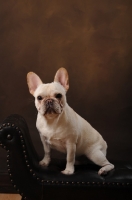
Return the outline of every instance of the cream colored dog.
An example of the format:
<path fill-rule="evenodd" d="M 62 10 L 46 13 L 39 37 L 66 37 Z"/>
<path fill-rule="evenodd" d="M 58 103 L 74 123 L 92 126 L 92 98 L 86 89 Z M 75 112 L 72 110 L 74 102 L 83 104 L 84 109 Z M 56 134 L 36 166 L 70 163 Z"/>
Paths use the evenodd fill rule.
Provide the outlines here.
<path fill-rule="evenodd" d="M 27 77 L 27 81 L 29 88 L 30 93 L 35 97 L 35 105 L 38 111 L 38 113 L 36 125 L 40 135 L 44 148 L 45 154 L 43 160 L 39 164 L 44 166 L 48 166 L 50 162 L 50 149 L 53 148 L 59 151 L 67 154 L 67 162 L 66 167 L 64 171 L 61 172 L 64 174 L 73 174 L 74 172 L 75 156 L 84 155 L 96 164 L 102 167 L 98 173 L 99 175 L 104 174 L 113 169 L 114 165 L 109 162 L 106 158 L 106 153 L 107 145 L 100 134 L 85 120 L 80 116 L 67 104 L 66 97 L 66 93 L 69 88 L 68 78 L 68 74 L 65 68 L 60 68 L 55 75 L 54 82 L 51 83 L 43 84 L 40 78 L 36 74 L 32 72 L 28 73 Z"/>

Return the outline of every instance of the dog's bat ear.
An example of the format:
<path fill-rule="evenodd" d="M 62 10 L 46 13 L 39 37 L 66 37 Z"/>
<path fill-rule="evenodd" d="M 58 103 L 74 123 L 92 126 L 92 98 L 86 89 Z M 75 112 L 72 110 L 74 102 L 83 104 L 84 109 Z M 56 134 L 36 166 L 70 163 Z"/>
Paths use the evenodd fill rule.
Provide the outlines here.
<path fill-rule="evenodd" d="M 38 75 L 33 72 L 29 72 L 27 75 L 27 83 L 29 88 L 29 92 L 33 95 L 34 95 L 34 93 L 37 88 L 41 83 L 42 85 L 42 82 Z"/>
<path fill-rule="evenodd" d="M 56 73 L 54 78 L 54 82 L 58 82 L 64 87 L 66 91 L 69 89 L 69 79 L 67 70 L 64 68 L 60 68 Z"/>

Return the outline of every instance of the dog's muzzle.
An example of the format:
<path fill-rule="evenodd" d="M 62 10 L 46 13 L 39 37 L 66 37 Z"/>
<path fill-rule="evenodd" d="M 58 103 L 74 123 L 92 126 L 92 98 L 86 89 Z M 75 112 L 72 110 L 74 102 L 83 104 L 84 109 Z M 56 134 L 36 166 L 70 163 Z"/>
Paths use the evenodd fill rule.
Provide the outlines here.
<path fill-rule="evenodd" d="M 59 103 L 60 102 L 58 102 L 53 99 L 47 99 L 45 102 L 45 114 L 53 114 L 51 113 L 60 114 L 61 112 L 61 107 Z"/>
<path fill-rule="evenodd" d="M 45 103 L 47 109 L 48 108 L 52 108 L 53 106 L 53 101 L 55 100 L 51 99 L 47 99 Z"/>

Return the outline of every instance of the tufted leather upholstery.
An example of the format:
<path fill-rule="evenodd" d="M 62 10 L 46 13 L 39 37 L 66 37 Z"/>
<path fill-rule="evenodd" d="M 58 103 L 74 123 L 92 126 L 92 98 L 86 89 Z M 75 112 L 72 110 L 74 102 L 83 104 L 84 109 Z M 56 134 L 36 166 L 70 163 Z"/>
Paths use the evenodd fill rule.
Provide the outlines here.
<path fill-rule="evenodd" d="M 21 116 L 17 115 L 12 115 L 7 118 L 3 122 L 0 127 L 0 144 L 7 152 L 7 166 L 11 181 L 14 187 L 21 195 L 23 200 L 26 199 L 31 200 L 54 199 L 81 199 L 112 199 L 131 199 L 132 191 L 132 163 L 128 163 L 120 162 L 121 163 L 113 162 L 115 169 L 111 171 L 105 176 L 99 176 L 97 172 L 98 172 L 99 167 L 94 164 L 90 163 L 86 163 L 75 167 L 75 172 L 73 175 L 67 176 L 60 173 L 60 171 L 64 169 L 65 165 L 65 161 L 62 159 L 53 159 L 49 167 L 45 168 L 38 165 L 40 159 L 35 150 L 30 137 L 27 125 L 25 121 Z"/>

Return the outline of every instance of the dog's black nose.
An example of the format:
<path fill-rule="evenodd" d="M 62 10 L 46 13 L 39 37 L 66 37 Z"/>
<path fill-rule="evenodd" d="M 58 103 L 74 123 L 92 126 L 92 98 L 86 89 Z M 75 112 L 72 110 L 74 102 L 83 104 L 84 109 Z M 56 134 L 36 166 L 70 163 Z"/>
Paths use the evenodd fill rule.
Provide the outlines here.
<path fill-rule="evenodd" d="M 47 99 L 46 102 L 46 106 L 48 107 L 52 107 L 53 105 L 53 99 Z"/>

